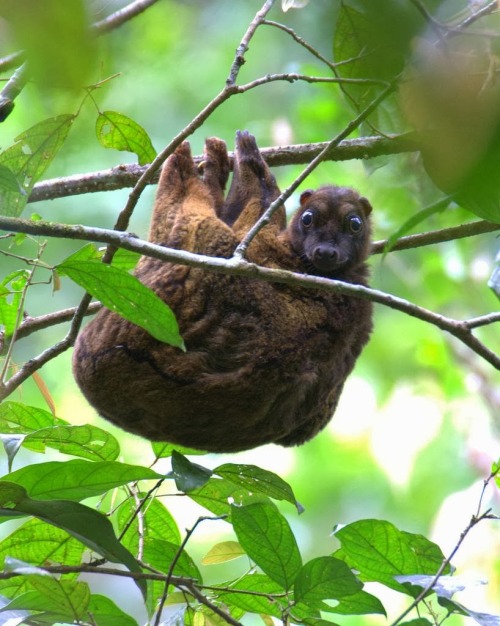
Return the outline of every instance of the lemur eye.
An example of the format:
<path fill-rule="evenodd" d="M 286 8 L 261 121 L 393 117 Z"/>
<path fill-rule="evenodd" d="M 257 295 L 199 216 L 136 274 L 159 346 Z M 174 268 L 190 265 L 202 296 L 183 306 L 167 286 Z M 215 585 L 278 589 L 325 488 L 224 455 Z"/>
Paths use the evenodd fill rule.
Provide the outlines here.
<path fill-rule="evenodd" d="M 312 210 L 306 210 L 301 216 L 301 220 L 302 224 L 305 228 L 309 228 L 312 226 L 314 219 L 314 214 Z"/>
<path fill-rule="evenodd" d="M 362 231 L 363 227 L 363 222 L 361 218 L 356 215 L 352 215 L 348 217 L 347 222 L 348 227 L 351 233 L 356 234 L 360 233 Z"/>

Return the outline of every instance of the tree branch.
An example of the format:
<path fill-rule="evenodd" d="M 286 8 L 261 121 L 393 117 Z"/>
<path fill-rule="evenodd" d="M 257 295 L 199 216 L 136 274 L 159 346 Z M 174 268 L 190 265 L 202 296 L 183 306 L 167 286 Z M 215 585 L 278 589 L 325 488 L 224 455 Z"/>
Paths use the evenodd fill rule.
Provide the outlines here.
<path fill-rule="evenodd" d="M 135 163 L 125 165 L 118 165 L 110 169 L 60 178 L 50 179 L 36 183 L 28 202 L 33 202 L 96 192 L 111 191 L 134 186 L 149 166 L 140 166 Z M 415 151 L 419 149 L 418 137 L 413 133 L 383 137 L 366 137 L 341 141 L 337 146 L 329 148 L 325 154 L 324 160 L 341 161 L 355 159 L 368 159 L 383 155 L 389 155 Z M 263 148 L 259 151 L 270 167 L 298 164 L 307 164 L 328 146 L 328 142 Z M 154 184 L 158 182 L 159 175 L 158 170 L 148 179 L 148 184 Z M 195 156 L 194 160 L 197 165 L 203 161 L 203 156 Z M 229 153 L 231 168 L 233 161 L 233 153 Z"/>
<path fill-rule="evenodd" d="M 206 256 L 163 247 L 140 239 L 131 234 L 104 229 L 44 222 L 36 222 L 14 218 L 0 217 L 0 228 L 14 232 L 24 232 L 28 234 L 89 241 L 96 241 L 119 247 L 168 262 L 183 264 L 232 275 L 243 276 L 295 286 L 333 291 L 355 297 L 364 298 L 400 311 L 436 326 L 457 338 L 496 368 L 500 370 L 500 357 L 486 347 L 473 335 L 466 321 L 460 321 L 440 315 L 401 298 L 370 288 L 321 277 L 298 274 L 289 271 L 267 268 L 237 258 L 227 259 Z M 23 367 L 5 386 L 3 398 L 27 377 L 31 363 L 35 363 L 37 369 L 49 359 L 41 359 L 44 354 L 26 365 L 26 371 Z M 19 382 L 13 383 L 14 387 L 8 387 L 15 376 Z"/>
<path fill-rule="evenodd" d="M 484 221 L 480 221 L 460 226 L 403 237 L 397 243 L 389 252 L 416 248 L 437 243 L 441 243 L 459 238 L 483 234 L 500 229 L 500 224 Z M 71 321 L 76 309 L 72 307 L 37 317 L 26 317 L 17 331 L 17 339 L 21 339 L 29 336 L 33 333 L 58 324 Z M 465 322 L 470 330 L 493 323 L 500 320 L 500 313 L 490 313 L 490 314 L 469 320 Z M 375 241 L 372 247 L 372 255 L 383 253 L 388 240 Z M 89 305 L 86 315 L 94 314 L 102 307 L 98 301 Z M 3 223 L 0 217 L 0 225 Z"/>
<path fill-rule="evenodd" d="M 111 31 L 119 27 L 124 23 L 130 20 L 146 10 L 151 6 L 157 3 L 160 0 L 135 0 L 121 9 L 108 16 L 102 20 L 94 23 L 91 28 L 91 32 L 98 34 L 103 34 Z"/>

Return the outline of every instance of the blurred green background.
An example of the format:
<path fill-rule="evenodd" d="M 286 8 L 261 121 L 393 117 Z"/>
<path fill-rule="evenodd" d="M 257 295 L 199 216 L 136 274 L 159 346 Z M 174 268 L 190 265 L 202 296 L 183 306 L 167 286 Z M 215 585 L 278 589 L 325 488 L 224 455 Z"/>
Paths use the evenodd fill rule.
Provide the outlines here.
<path fill-rule="evenodd" d="M 206 456 L 196 461 L 212 467 L 226 460 L 255 464 L 278 473 L 291 483 L 306 512 L 299 516 L 284 507 L 306 557 L 328 554 L 337 546 L 331 535 L 333 526 L 364 518 L 385 518 L 404 530 L 425 534 L 449 553 L 477 507 L 484 478 L 499 455 L 500 393 L 498 372 L 438 329 L 378 304 L 373 337 L 349 381 L 334 420 L 316 439 L 293 451 L 270 446 L 228 457 Z M 118 74 L 92 93 L 100 110 L 117 110 L 142 124 L 159 151 L 223 88 L 237 45 L 262 2 L 223 0 L 161 0 L 142 15 L 96 40 L 88 80 L 89 85 Z M 372 286 L 451 317 L 472 318 L 498 309 L 498 301 L 487 285 L 499 242 L 494 233 L 464 240 L 371 258 Z M 205 137 L 215 135 L 226 140 L 231 149 L 236 129 L 247 129 L 256 136 L 259 146 L 328 141 L 354 117 L 336 85 L 275 82 L 230 99 L 189 139 L 195 155 L 201 153 Z M 355 186 L 374 206 L 374 240 L 386 238 L 416 212 L 440 196 L 421 169 L 417 154 L 380 158 L 374 163 L 356 161 L 323 163 L 307 181 L 306 188 L 326 183 Z M 489 579 L 489 586 L 473 585 L 456 598 L 475 611 L 500 613 L 500 534 L 492 522 L 483 522 L 470 536 L 454 561 L 460 573 Z M 242 84 L 270 73 L 291 72 L 327 76 L 329 71 L 284 32 L 264 25 L 253 39 L 238 81 Z M 94 136 L 96 105 L 88 98 L 81 108 L 69 138 L 45 178 L 102 170 L 124 162 L 134 162 L 134 156 L 102 148 Z M 21 131 L 50 116 L 79 111 L 83 92 L 70 92 L 33 82 L 19 96 L 13 113 L 1 127 L 0 148 L 7 148 Z M 49 220 L 111 228 L 128 195 L 127 190 L 46 201 L 28 205 L 24 217 L 34 212 Z M 117 433 L 87 406 L 72 379 L 69 352 L 51 362 L 40 373 L 56 404 L 58 415 L 75 424 L 91 422 Z M 331 57 L 335 4 L 327 0 L 313 0 L 304 10 L 283 13 L 278 3 L 268 17 L 287 24 L 327 57 Z M 31 289 L 26 310 L 33 316 L 77 305 L 82 291 L 65 279 L 59 292 L 46 283 L 50 273 L 38 272 L 40 283 Z M 22 340 L 15 351 L 18 365 L 64 337 L 65 327 L 57 326 Z M 154 458 L 147 442 L 119 433 L 125 462 L 148 464 Z M 190 543 L 193 556 L 202 556 L 226 529 L 222 523 L 205 527 Z M 154 188 L 148 188 L 134 213 L 130 230 L 146 237 Z M 474 220 L 465 210 L 456 207 L 427 220 L 422 229 L 430 230 Z M 54 265 L 81 245 L 76 241 L 50 240 L 42 260 Z M 200 510 L 185 500 L 170 498 L 181 529 L 190 526 Z M 92 22 L 100 19 L 127 4 L 116 0 L 95 0 L 88 3 Z M 11 399 L 44 407 L 44 400 L 34 382 L 27 383 Z M 0 57 L 16 49 L 17 42 L 6 22 L 0 19 Z M 282 190 L 303 168 L 290 166 L 274 170 Z M 477 332 L 483 341 L 498 351 L 500 347 L 498 325 Z M 1 257 L 2 276 L 19 267 L 19 261 Z M 224 577 L 222 566 L 204 568 L 207 581 Z M 34 253 L 35 244 L 28 240 L 15 251 L 24 257 Z M 395 617 L 401 599 L 393 593 L 386 604 Z M 42 459 L 23 452 L 15 461 L 18 465 Z M 286 205 L 291 212 L 298 203 L 296 195 Z M 381 618 L 366 618 L 366 623 L 385 623 Z M 228 577 L 239 566 L 225 565 Z"/>

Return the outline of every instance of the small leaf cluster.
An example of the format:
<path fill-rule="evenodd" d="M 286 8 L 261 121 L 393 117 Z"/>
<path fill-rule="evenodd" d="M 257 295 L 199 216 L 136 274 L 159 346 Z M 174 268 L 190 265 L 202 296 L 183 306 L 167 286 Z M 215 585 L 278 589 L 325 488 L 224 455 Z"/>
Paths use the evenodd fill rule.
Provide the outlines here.
<path fill-rule="evenodd" d="M 11 471 L 0 478 L 0 519 L 20 519 L 20 525 L 0 543 L 0 593 L 6 600 L 1 612 L 24 611 L 30 624 L 89 623 L 100 626 L 135 625 L 135 620 L 104 595 L 94 593 L 88 583 L 74 575 L 81 571 L 99 572 L 98 566 L 117 564 L 124 566 L 140 591 L 151 621 L 164 604 L 178 604 L 186 624 L 220 623 L 221 614 L 238 623 L 248 612 L 279 619 L 286 623 L 317 625 L 329 622 L 326 616 L 386 614 L 381 600 L 365 589 L 365 584 L 373 581 L 413 598 L 421 591 L 422 579 L 430 580 L 445 560 L 440 548 L 422 536 L 402 531 L 387 521 L 373 519 L 356 521 L 333 531 L 339 547 L 329 554 L 305 561 L 288 519 L 275 504 L 280 501 L 303 513 L 290 485 L 274 473 L 252 465 L 225 463 L 212 470 L 191 461 L 184 455 L 202 451 L 177 450 L 169 444 L 157 442 L 151 445 L 156 462 L 171 457 L 171 470 L 167 473 L 149 467 L 118 462 L 121 447 L 113 435 L 93 425 L 74 426 L 44 410 L 14 402 L 0 404 L 0 430 L 11 467 L 20 449 L 43 454 L 49 449 L 73 458 L 63 461 L 42 461 Z M 213 545 L 199 566 L 189 554 L 189 538 L 197 524 L 214 517 L 231 524 L 235 539 Z M 172 515 L 167 508 L 164 484 L 191 499 L 208 511 L 183 538 Z M 245 574 L 205 587 L 201 565 L 206 566 L 244 558 L 248 563 Z M 463 608 L 447 599 L 446 612 L 463 612 Z"/>

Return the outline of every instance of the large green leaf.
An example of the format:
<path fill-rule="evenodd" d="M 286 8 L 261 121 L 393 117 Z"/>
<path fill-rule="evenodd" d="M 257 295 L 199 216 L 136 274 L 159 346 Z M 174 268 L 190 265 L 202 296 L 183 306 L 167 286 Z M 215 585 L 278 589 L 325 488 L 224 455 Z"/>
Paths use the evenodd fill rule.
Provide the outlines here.
<path fill-rule="evenodd" d="M 43 501 L 30 498 L 25 488 L 12 482 L 0 481 L 0 515 L 9 516 L 30 515 L 49 523 L 67 532 L 88 547 L 110 561 L 123 564 L 131 571 L 138 572 L 142 571 L 139 564 L 129 551 L 117 540 L 110 522 L 103 514 L 77 502 L 58 500 Z M 145 592 L 145 587 L 143 583 L 137 582 L 138 586 Z"/>
<path fill-rule="evenodd" d="M 14 145 L 0 154 L 0 164 L 9 168 L 19 181 L 23 191 L 14 191 L 7 188 L 0 189 L 0 214 L 15 217 L 20 215 L 24 208 L 30 193 L 35 183 L 39 180 L 62 146 L 74 120 L 75 115 L 61 115 L 40 122 L 17 137 Z"/>
<path fill-rule="evenodd" d="M 232 506 L 232 521 L 234 530 L 241 545 L 252 560 L 271 578 L 281 584 L 286 591 L 292 586 L 302 566 L 302 559 L 294 536 L 286 519 L 282 516 L 274 505 L 266 503 L 255 503 L 244 506 Z"/>
<path fill-rule="evenodd" d="M 138 161 L 141 166 L 152 162 L 156 156 L 156 152 L 146 131 L 141 125 L 125 115 L 114 111 L 106 111 L 100 113 L 96 121 L 96 134 L 99 141 L 105 148 L 113 148 L 117 150 L 135 153 L 138 157 Z"/>
<path fill-rule="evenodd" d="M 119 444 L 115 437 L 103 429 L 90 425 L 82 425 L 80 426 L 58 426 L 39 430 L 26 436 L 22 442 L 24 447 L 37 452 L 45 452 L 46 445 L 63 453 L 92 460 L 112 461 L 116 459 L 120 452 Z"/>
<path fill-rule="evenodd" d="M 378 582 L 404 593 L 410 593 L 408 589 L 395 580 L 395 576 L 405 574 L 435 574 L 443 562 L 444 556 L 438 546 L 421 535 L 413 534 L 401 531 L 389 522 L 380 520 L 360 520 L 344 527 L 337 531 L 335 536 L 341 543 L 341 548 L 332 555 L 343 560 L 352 568 L 359 572 L 358 576 L 361 580 Z"/>
<path fill-rule="evenodd" d="M 81 286 L 90 294 L 101 301 L 103 305 L 135 324 L 143 328 L 158 340 L 180 348 L 184 350 L 184 344 L 180 335 L 176 319 L 171 309 L 150 289 L 144 285 L 134 276 L 120 268 L 101 263 L 93 258 L 88 258 L 88 245 L 81 250 L 70 256 L 57 266 L 57 270 L 61 275 L 65 275 Z"/>
<path fill-rule="evenodd" d="M 267 615 L 271 615 L 277 618 L 282 618 L 283 607 L 279 603 L 280 598 L 286 605 L 286 599 L 283 599 L 283 588 L 280 584 L 263 574 L 246 575 L 230 586 L 230 591 L 224 592 L 219 595 L 219 599 L 228 605 L 237 607 L 247 612 Z M 226 583 L 223 588 L 227 589 L 228 585 Z M 271 597 L 275 595 L 276 599 Z"/>
<path fill-rule="evenodd" d="M 228 463 L 215 468 L 214 473 L 238 485 L 264 494 L 276 500 L 285 500 L 296 506 L 298 511 L 302 512 L 303 508 L 296 500 L 292 489 L 288 483 L 274 473 L 253 465 L 234 464 Z"/>
<path fill-rule="evenodd" d="M 159 479 L 163 476 L 148 468 L 111 461 L 101 461 L 93 462 L 77 459 L 64 462 L 51 462 L 29 465 L 6 475 L 1 479 L 23 486 L 31 497 L 42 500 L 59 499 L 65 499 L 77 501 L 104 493 L 109 490 L 137 480 Z"/>
<path fill-rule="evenodd" d="M 90 590 L 86 583 L 70 580 L 58 580 L 50 576 L 37 575 L 29 577 L 29 584 L 33 589 L 17 596 L 8 604 L 0 609 L 2 612 L 14 610 L 25 610 L 34 611 L 38 620 L 42 619 L 45 623 L 68 622 L 78 622 L 87 612 L 90 599 Z"/>
<path fill-rule="evenodd" d="M 0 567 L 13 569 L 10 565 L 13 559 L 30 563 L 41 566 L 48 562 L 59 563 L 69 566 L 75 566 L 80 564 L 85 546 L 66 532 L 39 519 L 33 518 L 23 524 L 0 542 Z M 9 597 L 16 597 L 28 589 L 27 576 L 17 576 L 12 578 L 0 581 L 0 594 Z M 11 518 L 6 516 L 3 520 L 8 520 Z"/>
<path fill-rule="evenodd" d="M 305 564 L 299 572 L 294 585 L 294 597 L 297 602 L 309 603 L 329 599 L 338 599 L 354 594 L 362 589 L 362 583 L 354 575 L 345 562 L 335 558 L 326 556 L 314 559 Z"/>
<path fill-rule="evenodd" d="M 88 621 L 91 619 L 99 626 L 138 626 L 137 621 L 129 615 L 123 612 L 112 600 L 105 596 L 98 594 L 92 594 L 87 607 Z"/>

